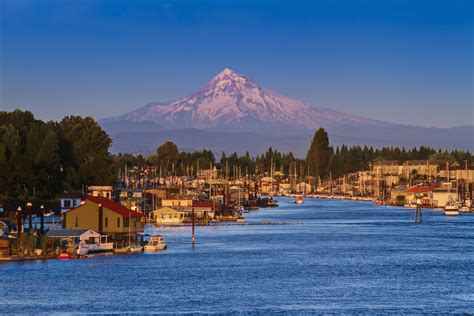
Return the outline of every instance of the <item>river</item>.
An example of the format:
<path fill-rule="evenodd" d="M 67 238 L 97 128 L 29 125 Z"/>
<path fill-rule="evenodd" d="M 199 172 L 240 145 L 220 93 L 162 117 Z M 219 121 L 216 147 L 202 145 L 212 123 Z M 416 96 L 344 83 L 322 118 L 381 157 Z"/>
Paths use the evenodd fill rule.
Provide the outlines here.
<path fill-rule="evenodd" d="M 474 313 L 474 214 L 462 214 L 458 217 L 445 217 L 440 211 L 424 210 L 423 224 L 414 224 L 413 210 L 379 206 L 366 202 L 313 199 L 306 199 L 304 205 L 294 205 L 291 199 L 279 198 L 280 207 L 256 211 L 246 215 L 246 225 L 221 225 L 196 228 L 196 246 L 191 247 L 191 227 L 159 229 L 147 228 L 148 233 L 154 232 L 164 235 L 169 247 L 166 251 L 155 254 L 100 256 L 79 260 L 58 260 L 0 263 L 0 313 L 148 313 L 261 314 L 380 313 Z M 270 221 L 282 225 L 250 225 Z"/>

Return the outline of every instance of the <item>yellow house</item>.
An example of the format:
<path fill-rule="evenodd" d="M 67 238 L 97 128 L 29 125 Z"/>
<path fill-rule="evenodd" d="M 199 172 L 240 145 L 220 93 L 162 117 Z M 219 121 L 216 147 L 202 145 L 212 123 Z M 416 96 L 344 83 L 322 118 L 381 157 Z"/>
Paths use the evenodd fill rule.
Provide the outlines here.
<path fill-rule="evenodd" d="M 68 211 L 63 214 L 63 229 L 90 229 L 100 233 L 100 234 L 117 235 L 140 232 L 144 232 L 144 226 L 141 220 L 144 214 L 133 211 L 120 204 L 103 197 L 97 197 L 87 196 L 84 202 L 80 205 Z"/>
<path fill-rule="evenodd" d="M 171 224 L 169 225 L 177 224 L 181 224 L 183 221 L 185 217 L 186 213 L 182 211 L 174 209 L 170 207 L 163 207 L 161 208 L 153 211 L 150 216 L 153 221 L 158 224 Z"/>

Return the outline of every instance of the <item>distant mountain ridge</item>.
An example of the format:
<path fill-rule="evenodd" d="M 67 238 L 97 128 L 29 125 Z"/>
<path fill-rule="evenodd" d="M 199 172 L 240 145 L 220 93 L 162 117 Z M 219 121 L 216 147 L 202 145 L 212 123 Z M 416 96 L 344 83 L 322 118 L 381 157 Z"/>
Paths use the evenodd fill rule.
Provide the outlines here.
<path fill-rule="evenodd" d="M 286 151 L 290 150 L 300 156 L 305 156 L 312 135 L 317 127 L 327 128 L 332 145 L 367 145 L 376 147 L 387 146 L 399 146 L 410 147 L 424 145 L 438 148 L 474 150 L 474 126 L 467 126 L 448 128 L 427 128 L 386 122 L 350 115 L 321 107 L 316 107 L 261 87 L 252 79 L 226 68 L 210 80 L 205 86 L 183 98 L 167 102 L 150 103 L 134 111 L 115 117 L 100 120 L 100 124 L 113 138 L 112 152 L 131 152 L 152 153 L 158 145 L 167 140 L 175 141 L 180 148 L 193 149 L 211 149 L 217 153 L 224 150 L 242 152 L 249 150 L 253 155 L 263 151 L 269 146 Z"/>

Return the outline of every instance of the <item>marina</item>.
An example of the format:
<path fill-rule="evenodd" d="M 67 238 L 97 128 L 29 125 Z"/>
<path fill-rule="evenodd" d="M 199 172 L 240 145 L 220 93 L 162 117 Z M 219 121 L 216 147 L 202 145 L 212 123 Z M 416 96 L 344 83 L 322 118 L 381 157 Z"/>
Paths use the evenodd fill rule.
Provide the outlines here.
<path fill-rule="evenodd" d="M 196 244 L 192 248 L 190 227 L 158 227 L 147 225 L 144 233 L 164 236 L 169 248 L 162 252 L 125 256 L 95 255 L 83 260 L 57 260 L 37 261 L 24 264 L 20 262 L 0 263 L 2 282 L 0 301 L 3 313 L 15 313 L 20 306 L 23 313 L 35 312 L 39 305 L 44 313 L 62 312 L 83 313 L 276 313 L 283 312 L 291 314 L 334 312 L 343 313 L 455 313 L 474 313 L 473 281 L 474 252 L 472 248 L 474 216 L 446 217 L 439 211 L 425 210 L 423 225 L 414 225 L 412 210 L 396 207 L 377 206 L 371 202 L 307 198 L 304 205 L 296 205 L 293 198 L 277 198 L 280 206 L 276 208 L 266 208 L 246 214 L 246 225 L 226 224 L 196 227 Z M 42 294 L 23 299 L 14 294 L 30 289 L 32 284 L 41 284 Z M 251 225 L 267 222 L 287 222 L 287 225 Z"/>

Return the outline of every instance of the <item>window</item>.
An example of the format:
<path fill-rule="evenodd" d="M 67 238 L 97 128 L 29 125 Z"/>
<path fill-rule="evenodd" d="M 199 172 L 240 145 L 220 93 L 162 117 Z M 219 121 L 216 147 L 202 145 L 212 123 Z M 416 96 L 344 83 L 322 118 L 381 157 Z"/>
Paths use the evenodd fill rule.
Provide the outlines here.
<path fill-rule="evenodd" d="M 75 227 L 78 227 L 78 218 L 76 215 L 75 220 Z"/>
<path fill-rule="evenodd" d="M 108 227 L 108 217 L 105 217 L 105 227 Z"/>
<path fill-rule="evenodd" d="M 125 217 L 124 220 L 124 227 L 129 227 L 130 221 L 128 220 L 131 220 L 127 217 Z"/>
<path fill-rule="evenodd" d="M 120 218 L 121 217 L 117 218 L 117 227 L 120 228 Z"/>
<path fill-rule="evenodd" d="M 64 200 L 64 208 L 70 208 L 71 206 L 71 200 Z"/>

